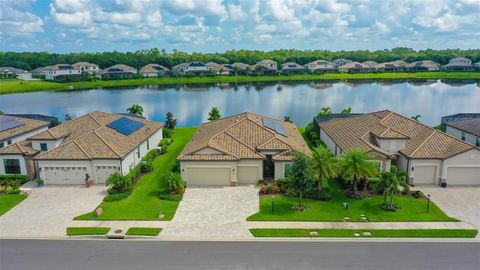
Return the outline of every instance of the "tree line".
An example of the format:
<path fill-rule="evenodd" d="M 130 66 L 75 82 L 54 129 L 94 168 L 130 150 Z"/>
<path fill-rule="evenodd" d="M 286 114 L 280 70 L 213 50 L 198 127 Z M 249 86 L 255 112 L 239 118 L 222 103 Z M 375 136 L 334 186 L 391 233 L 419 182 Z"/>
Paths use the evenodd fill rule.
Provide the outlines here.
<path fill-rule="evenodd" d="M 281 49 L 271 51 L 249 50 L 231 50 L 221 53 L 188 53 L 177 50 L 169 53 L 164 49 L 155 48 L 130 52 L 121 52 L 117 51 L 88 53 L 86 52 L 62 54 L 45 52 L 0 52 L 0 66 L 10 66 L 30 70 L 40 67 L 64 63 L 71 64 L 82 61 L 98 64 L 102 69 L 117 64 L 125 64 L 138 69 L 147 64 L 152 63 L 160 64 L 170 68 L 180 63 L 193 61 L 208 62 L 212 61 L 222 64 L 238 62 L 253 64 L 263 59 L 270 59 L 282 63 L 292 61 L 302 65 L 320 59 L 331 61 L 338 58 L 344 58 L 354 61 L 362 62 L 367 60 L 379 62 L 387 62 L 397 60 L 402 60 L 409 62 L 424 60 L 431 60 L 443 64 L 447 64 L 449 59 L 457 57 L 466 57 L 475 62 L 480 62 L 480 49 L 470 49 L 466 50 L 456 49 L 433 50 L 435 49 L 418 50 L 402 47 L 385 50 L 372 51 L 368 50 L 344 51 L 314 50 Z"/>

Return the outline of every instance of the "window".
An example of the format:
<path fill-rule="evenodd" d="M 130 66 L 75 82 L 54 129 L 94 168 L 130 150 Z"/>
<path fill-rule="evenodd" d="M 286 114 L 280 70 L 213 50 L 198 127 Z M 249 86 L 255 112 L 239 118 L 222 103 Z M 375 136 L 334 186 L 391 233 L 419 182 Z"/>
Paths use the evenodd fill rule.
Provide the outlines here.
<path fill-rule="evenodd" d="M 147 139 L 147 149 L 148 151 L 150 147 L 149 146 L 149 139 Z"/>
<path fill-rule="evenodd" d="M 479 147 L 480 147 L 480 137 L 477 137 L 476 142 L 476 146 Z"/>
<path fill-rule="evenodd" d="M 140 147 L 137 147 L 137 158 L 140 158 Z"/>
<path fill-rule="evenodd" d="M 8 174 L 20 174 L 21 172 L 20 163 L 19 159 L 4 159 L 4 163 L 5 173 Z"/>
<path fill-rule="evenodd" d="M 285 163 L 284 166 L 284 176 L 282 177 L 287 178 L 293 171 L 293 163 Z"/>
<path fill-rule="evenodd" d="M 466 140 L 466 133 L 462 132 L 461 138 L 463 142 L 464 141 Z"/>
<path fill-rule="evenodd" d="M 47 151 L 48 150 L 47 143 L 40 143 L 40 150 L 43 151 Z"/>
<path fill-rule="evenodd" d="M 4 142 L 0 142 L 0 148 L 3 148 L 4 146 Z"/>
<path fill-rule="evenodd" d="M 7 146 L 8 145 L 12 144 L 12 140 L 8 140 L 7 142 Z"/>

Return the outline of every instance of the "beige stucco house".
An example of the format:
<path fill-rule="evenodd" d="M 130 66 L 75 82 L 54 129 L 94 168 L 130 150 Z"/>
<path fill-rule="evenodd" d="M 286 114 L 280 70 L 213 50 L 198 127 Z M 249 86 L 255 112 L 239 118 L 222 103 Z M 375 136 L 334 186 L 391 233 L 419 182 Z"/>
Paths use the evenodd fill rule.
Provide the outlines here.
<path fill-rule="evenodd" d="M 293 151 L 297 150 L 306 153 L 311 153 L 295 124 L 252 113 L 247 112 L 218 120 L 202 124 L 199 129 L 178 157 L 180 163 L 182 178 L 190 185 L 209 185 L 222 186 L 240 184 L 254 184 L 260 179 L 279 179 L 285 177 L 285 172 L 291 168 Z"/>
<path fill-rule="evenodd" d="M 466 143 L 454 137 L 425 125 L 412 119 L 387 110 L 325 121 L 317 121 L 319 134 L 321 139 L 334 154 L 338 156 L 352 148 L 362 148 L 373 154 L 379 163 L 379 167 L 384 171 L 389 170 L 391 164 L 396 165 L 400 170 L 408 172 L 410 184 L 435 184 L 446 183 L 450 185 L 480 185 L 480 150 L 474 146 Z"/>

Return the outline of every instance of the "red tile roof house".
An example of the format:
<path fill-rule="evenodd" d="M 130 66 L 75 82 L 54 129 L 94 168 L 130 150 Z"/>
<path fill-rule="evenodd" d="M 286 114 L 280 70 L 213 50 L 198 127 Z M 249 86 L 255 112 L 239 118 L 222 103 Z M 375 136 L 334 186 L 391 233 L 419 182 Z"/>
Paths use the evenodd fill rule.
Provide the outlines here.
<path fill-rule="evenodd" d="M 415 185 L 422 184 L 437 184 L 446 183 L 450 185 L 480 185 L 480 149 L 477 148 L 454 137 L 425 125 L 419 122 L 391 111 L 385 110 L 377 112 L 326 121 L 318 123 L 318 127 L 320 138 L 334 154 L 338 156 L 352 148 L 361 148 L 373 154 L 379 163 L 380 168 L 384 171 L 389 170 L 391 164 L 395 164 L 400 170 L 408 173 L 410 183 Z"/>

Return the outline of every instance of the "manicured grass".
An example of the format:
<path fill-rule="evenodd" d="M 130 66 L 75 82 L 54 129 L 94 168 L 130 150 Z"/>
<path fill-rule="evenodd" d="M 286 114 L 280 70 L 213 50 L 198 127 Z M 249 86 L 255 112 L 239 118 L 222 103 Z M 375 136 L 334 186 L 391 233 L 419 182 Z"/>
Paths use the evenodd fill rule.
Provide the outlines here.
<path fill-rule="evenodd" d="M 368 73 L 356 74 L 342 73 L 316 74 L 287 75 L 269 76 L 227 76 L 180 78 L 147 78 L 123 80 L 74 82 L 59 83 L 61 82 L 39 81 L 0 80 L 0 94 L 28 92 L 52 90 L 68 90 L 70 85 L 75 89 L 83 89 L 101 87 L 136 86 L 149 85 L 186 84 L 209 83 L 220 83 L 259 82 L 294 81 L 329 80 L 392 80 L 415 79 L 480 79 L 480 72 L 437 72 L 424 72 L 406 73 L 402 72 L 396 73 Z"/>
<path fill-rule="evenodd" d="M 136 227 L 132 227 L 131 229 L 130 227 L 126 233 L 126 235 L 132 235 L 149 236 L 158 236 L 162 229 L 160 228 L 146 228 Z"/>
<path fill-rule="evenodd" d="M 66 232 L 68 236 L 72 236 L 89 235 L 105 235 L 109 232 L 111 228 L 107 227 L 67 227 Z"/>
<path fill-rule="evenodd" d="M 429 213 L 426 212 L 427 201 L 424 199 L 417 199 L 409 197 L 396 196 L 394 200 L 400 208 L 397 212 L 392 212 L 384 211 L 378 207 L 383 201 L 383 197 L 378 195 L 373 196 L 365 199 L 352 199 L 345 196 L 342 190 L 334 181 L 329 182 L 333 197 L 332 201 L 322 201 L 306 199 L 304 203 L 310 208 L 304 211 L 296 211 L 291 208 L 298 203 L 298 198 L 294 197 L 279 196 L 275 196 L 274 201 L 274 211 L 272 214 L 272 197 L 263 195 L 260 199 L 260 212 L 248 217 L 248 221 L 327 221 L 334 222 L 343 221 L 344 217 L 350 217 L 350 221 L 362 221 L 361 214 L 365 214 L 368 217 L 369 221 L 376 222 L 384 221 L 388 222 L 411 221 L 458 221 L 449 217 L 431 201 L 430 204 Z M 343 209 L 343 202 L 349 203 L 349 209 Z"/>
<path fill-rule="evenodd" d="M 150 173 L 142 176 L 134 188 L 132 195 L 124 200 L 112 202 L 103 202 L 98 206 L 104 209 L 104 213 L 96 219 L 100 220 L 156 220 L 161 210 L 164 214 L 163 220 L 171 220 L 176 212 L 179 202 L 162 200 L 158 198 L 159 193 L 165 189 L 165 183 L 160 183 L 160 176 L 166 172 L 171 171 L 176 162 L 176 158 L 193 135 L 197 128 L 177 128 L 173 139 L 173 143 L 169 146 L 166 154 L 158 156 L 153 162 L 154 170 Z M 76 217 L 75 220 L 89 220 L 93 219 L 93 211 L 92 212 Z"/>
<path fill-rule="evenodd" d="M 370 238 L 374 237 L 383 238 L 473 238 L 477 235 L 478 231 L 476 230 L 449 229 L 394 229 L 390 230 L 384 229 L 365 230 L 343 229 L 249 229 L 253 236 L 258 237 L 353 237 L 361 237 Z M 363 234 L 365 232 L 370 232 L 372 236 L 367 236 Z M 316 232 L 316 235 L 312 235 L 311 232 Z M 355 236 L 356 232 L 360 236 Z"/>
<path fill-rule="evenodd" d="M 21 202 L 29 196 L 25 194 L 1 194 L 0 197 L 0 216 L 1 216 L 7 212 Z"/>

